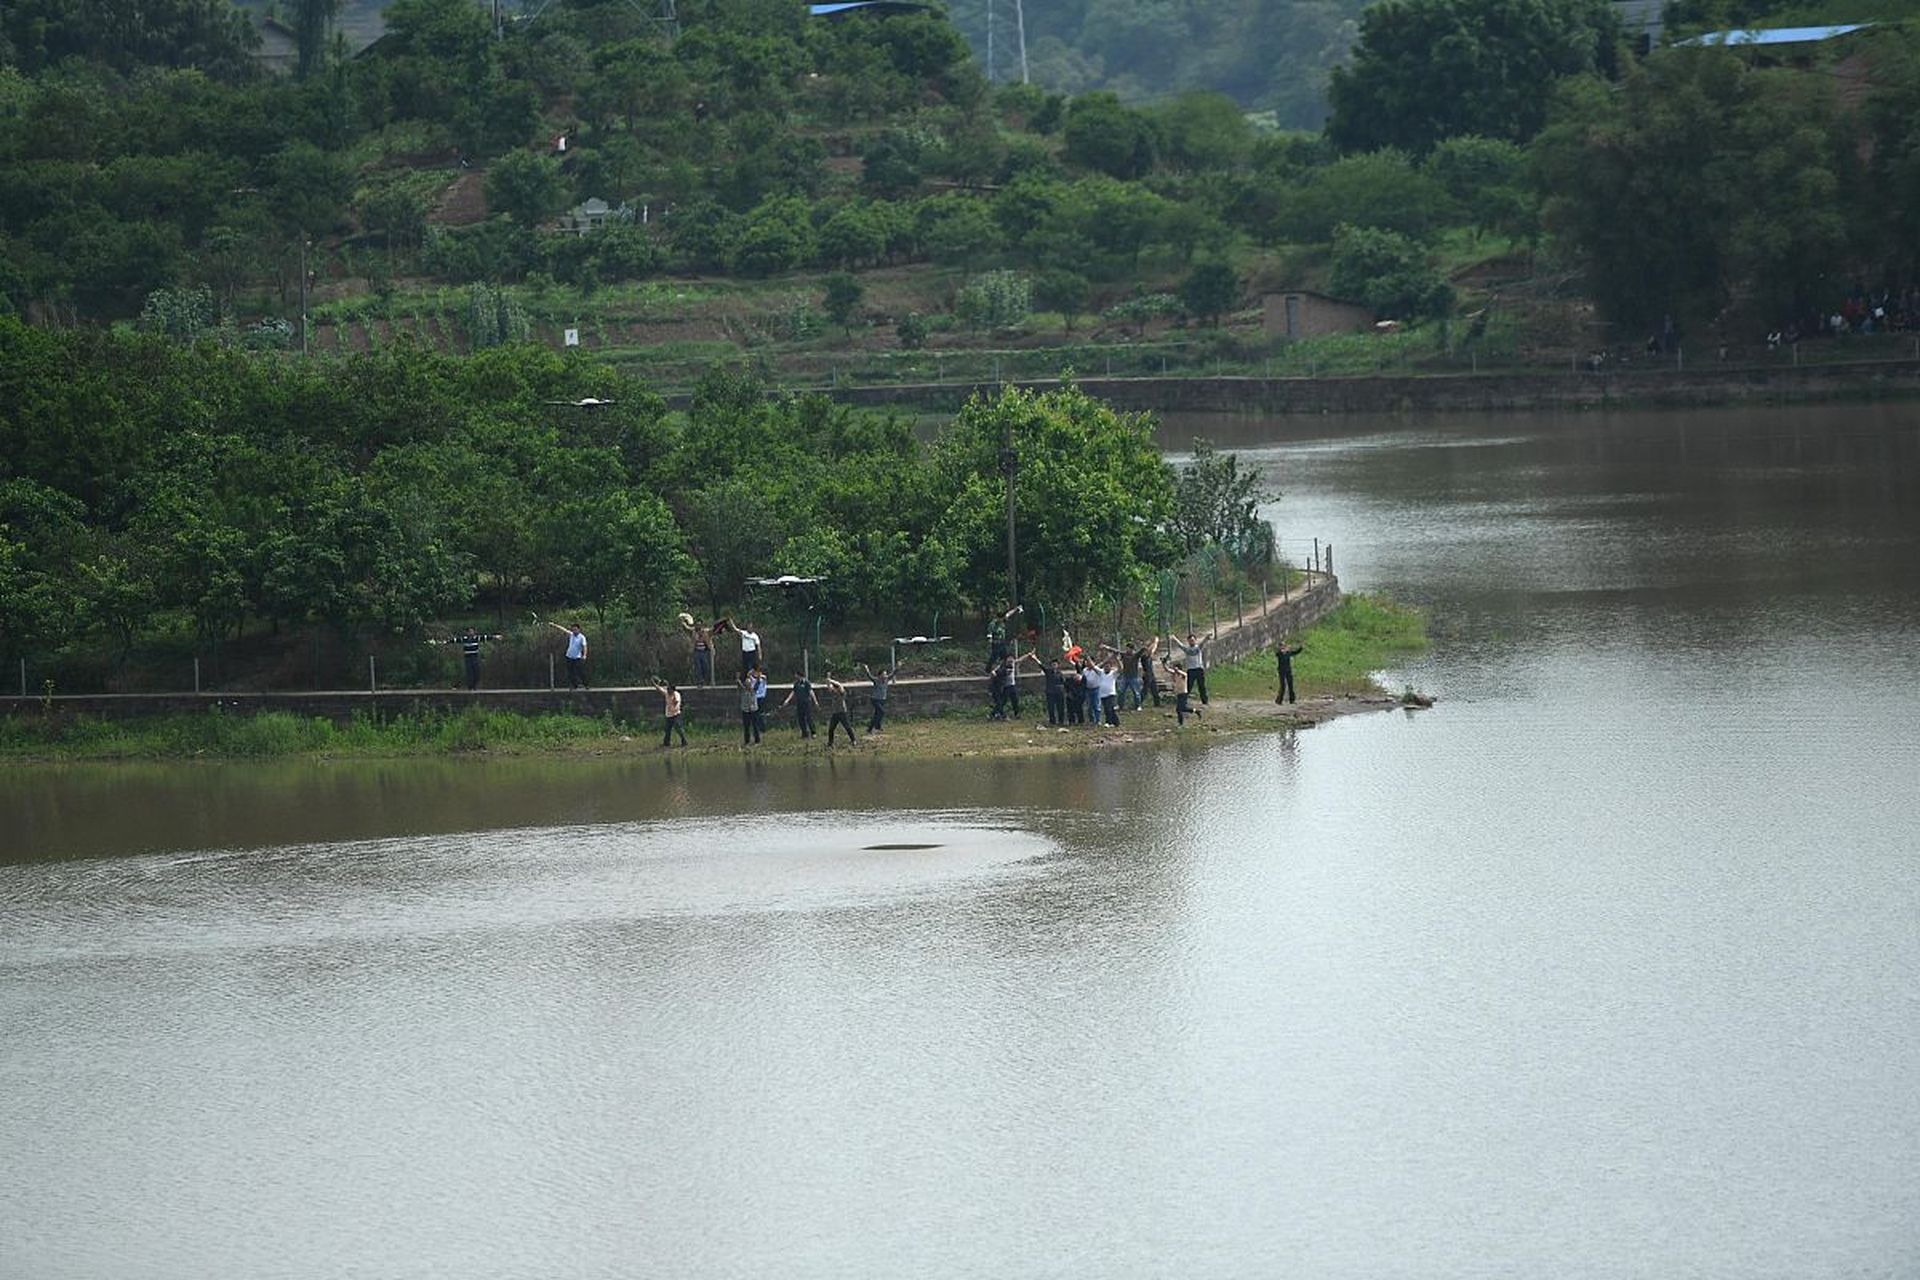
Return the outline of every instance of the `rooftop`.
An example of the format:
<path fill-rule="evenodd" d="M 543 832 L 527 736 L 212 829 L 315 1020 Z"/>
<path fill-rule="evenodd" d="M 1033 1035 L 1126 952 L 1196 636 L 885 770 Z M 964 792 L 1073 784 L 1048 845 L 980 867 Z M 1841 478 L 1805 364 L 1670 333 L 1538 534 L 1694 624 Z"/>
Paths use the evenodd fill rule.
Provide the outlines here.
<path fill-rule="evenodd" d="M 1737 29 L 1705 33 L 1677 43 L 1683 46 L 1775 46 L 1816 43 L 1833 39 L 1872 27 L 1873 22 L 1841 25 L 1782 28 Z"/>

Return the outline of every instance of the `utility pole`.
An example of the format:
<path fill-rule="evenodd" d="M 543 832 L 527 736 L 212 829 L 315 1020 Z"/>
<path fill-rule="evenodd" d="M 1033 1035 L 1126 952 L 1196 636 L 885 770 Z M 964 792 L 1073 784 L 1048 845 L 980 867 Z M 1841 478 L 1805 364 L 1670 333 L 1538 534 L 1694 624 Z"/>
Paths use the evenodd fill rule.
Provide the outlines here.
<path fill-rule="evenodd" d="M 1008 608 L 1020 604 L 1017 572 L 1017 541 L 1015 517 L 1015 487 L 1019 456 L 1013 446 L 1011 418 L 1006 423 L 1000 460 L 1006 483 L 1007 550 L 1008 564 Z"/>
<path fill-rule="evenodd" d="M 1015 0 L 1016 8 L 1016 21 L 1022 85 L 1030 84 L 1024 28 L 1024 0 Z"/>
<path fill-rule="evenodd" d="M 310 241 L 303 231 L 301 243 L 300 270 L 300 349 L 303 356 L 308 355 L 308 323 L 307 319 L 308 301 L 308 251 L 310 247 Z"/>

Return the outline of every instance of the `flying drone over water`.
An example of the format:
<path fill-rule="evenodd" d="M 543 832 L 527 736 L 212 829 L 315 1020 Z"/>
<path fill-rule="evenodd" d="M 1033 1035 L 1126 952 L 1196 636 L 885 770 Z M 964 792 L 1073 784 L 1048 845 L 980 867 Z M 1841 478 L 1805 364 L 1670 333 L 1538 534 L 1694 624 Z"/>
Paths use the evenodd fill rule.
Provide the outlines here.
<path fill-rule="evenodd" d="M 813 585 L 825 580 L 824 576 L 805 576 L 788 574 L 775 577 L 751 577 L 746 580 L 749 585 L 767 587 L 777 587 L 787 591 L 802 586 Z"/>
<path fill-rule="evenodd" d="M 593 397 L 585 397 L 577 400 L 550 400 L 545 403 L 550 405 L 583 408 L 593 408 L 609 406 L 618 402 L 611 400 L 604 400 Z"/>

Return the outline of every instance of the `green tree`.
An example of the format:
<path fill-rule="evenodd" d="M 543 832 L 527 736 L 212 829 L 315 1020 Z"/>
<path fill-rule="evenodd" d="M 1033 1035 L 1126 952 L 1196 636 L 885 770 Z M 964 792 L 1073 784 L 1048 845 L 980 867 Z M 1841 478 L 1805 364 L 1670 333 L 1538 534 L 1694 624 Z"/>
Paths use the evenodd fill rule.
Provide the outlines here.
<path fill-rule="evenodd" d="M 1478 233 L 1530 234 L 1532 199 L 1528 184 L 1526 151 L 1509 141 L 1467 135 L 1445 139 L 1427 157 L 1426 167 Z"/>
<path fill-rule="evenodd" d="M 1603 0 L 1382 0 L 1363 11 L 1350 65 L 1333 69 L 1327 90 L 1331 108 L 1327 131 L 1338 146 L 1353 153 L 1391 146 L 1421 155 L 1445 137 L 1470 134 L 1524 143 L 1541 129 L 1554 82 L 1562 78 L 1612 68 L 1619 23 Z"/>
<path fill-rule="evenodd" d="M 1851 144 L 1836 128 L 1831 82 L 1789 69 L 1753 70 L 1736 52 L 1688 47 L 1657 52 L 1615 86 L 1594 79 L 1570 83 L 1556 101 L 1554 120 L 1532 148 L 1541 189 L 1549 194 L 1541 216 L 1557 244 L 1585 269 L 1587 285 L 1608 318 L 1652 329 L 1668 314 L 1684 320 L 1711 320 L 1739 298 L 1763 312 L 1766 324 L 1831 288 L 1823 282 L 1848 259 L 1847 176 L 1856 162 Z"/>
<path fill-rule="evenodd" d="M 1041 395 L 1010 388 L 996 399 L 974 398 L 939 438 L 937 453 L 944 497 L 933 540 L 957 561 L 959 587 L 975 602 L 1003 599 L 1006 594 L 1006 516 L 1001 451 L 1009 434 L 1019 467 L 1014 490 L 1022 599 L 1064 614 L 1097 596 L 1110 597 L 1137 588 L 1147 571 L 1168 561 L 1170 548 L 1163 534 L 1173 512 L 1172 481 L 1145 416 L 1122 416 L 1073 386 Z"/>
<path fill-rule="evenodd" d="M 1063 129 L 1064 155 L 1069 164 L 1124 180 L 1142 177 L 1154 167 L 1159 145 L 1158 131 L 1150 118 L 1121 104 L 1116 95 L 1103 92 L 1082 95 L 1071 100 Z"/>
<path fill-rule="evenodd" d="M 1181 301 L 1190 314 L 1202 319 L 1211 326 L 1217 327 L 1223 314 L 1232 309 L 1240 297 L 1240 279 L 1229 263 L 1213 261 L 1198 264 L 1181 285 Z"/>
<path fill-rule="evenodd" d="M 342 220 L 352 193 L 352 174 L 344 159 L 304 141 L 295 141 L 280 150 L 271 161 L 267 196 L 280 227 L 290 235 L 323 235 L 331 232 Z"/>
<path fill-rule="evenodd" d="M 1273 527 L 1257 513 L 1260 506 L 1278 496 L 1266 491 L 1257 472 L 1241 468 L 1237 454 L 1220 452 L 1209 440 L 1195 439 L 1191 460 L 1177 471 L 1171 529 L 1184 553 L 1191 555 L 1209 546 L 1223 549 L 1245 568 L 1256 568 L 1271 562 L 1275 547 Z"/>
<path fill-rule="evenodd" d="M 1253 139 L 1244 111 L 1230 96 L 1208 92 L 1187 92 L 1159 112 L 1169 164 L 1187 172 L 1234 169 L 1247 159 Z"/>
<path fill-rule="evenodd" d="M 293 24 L 297 41 L 297 56 L 296 75 L 304 80 L 319 67 L 325 52 L 328 34 L 339 8 L 340 0 L 292 0 Z"/>
<path fill-rule="evenodd" d="M 1090 286 L 1085 277 L 1075 272 L 1057 269 L 1041 271 L 1034 281 L 1034 300 L 1042 310 L 1058 312 L 1062 316 L 1064 328 L 1071 333 L 1076 318 L 1086 309 L 1090 295 Z"/>
<path fill-rule="evenodd" d="M 1382 316 L 1411 320 L 1440 317 L 1452 311 L 1454 292 L 1430 262 L 1424 248 L 1410 238 L 1386 229 L 1342 226 L 1335 233 L 1331 263 L 1330 286 L 1336 295 L 1359 301 Z"/>
<path fill-rule="evenodd" d="M 513 151 L 493 162 L 486 175 L 485 188 L 488 207 L 491 211 L 505 213 L 521 226 L 531 229 L 560 211 L 567 199 L 567 185 L 554 158 L 527 151 Z"/>
<path fill-rule="evenodd" d="M 828 316 L 850 333 L 852 321 L 858 313 L 865 291 L 854 277 L 843 272 L 827 277 L 822 308 Z"/>
<path fill-rule="evenodd" d="M 1383 228 L 1422 238 L 1444 222 L 1449 202 L 1439 183 L 1401 152 L 1391 149 L 1345 157 L 1311 173 L 1283 200 L 1269 232 L 1279 238 L 1304 243 L 1329 242 L 1336 226 L 1343 224 Z"/>

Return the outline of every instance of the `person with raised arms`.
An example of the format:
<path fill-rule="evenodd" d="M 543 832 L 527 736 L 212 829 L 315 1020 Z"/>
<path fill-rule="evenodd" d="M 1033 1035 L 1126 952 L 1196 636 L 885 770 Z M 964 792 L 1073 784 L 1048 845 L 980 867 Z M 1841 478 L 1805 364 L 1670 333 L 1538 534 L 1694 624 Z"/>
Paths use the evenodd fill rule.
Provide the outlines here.
<path fill-rule="evenodd" d="M 748 671 L 741 674 L 738 681 L 739 699 L 743 737 L 743 748 L 761 742 L 759 699 L 757 691 L 757 682 L 753 672 Z"/>
<path fill-rule="evenodd" d="M 674 682 L 668 681 L 663 683 L 656 679 L 653 686 L 663 695 L 664 732 L 661 747 L 670 748 L 674 734 L 678 733 L 681 746 L 688 745 L 683 723 L 683 703 L 682 696 Z"/>
<path fill-rule="evenodd" d="M 796 673 L 789 693 L 780 705 L 783 708 L 791 703 L 796 706 L 797 722 L 801 737 L 805 739 L 817 736 L 814 720 L 814 711 L 819 705 L 819 700 L 811 683 L 804 673 Z"/>
<path fill-rule="evenodd" d="M 862 669 L 871 683 L 869 696 L 872 712 L 867 728 L 870 734 L 883 731 L 885 714 L 891 685 L 897 675 L 898 662 L 876 674 L 867 664 L 862 663 Z"/>
<path fill-rule="evenodd" d="M 849 696 L 846 687 L 828 672 L 827 682 L 833 701 L 829 724 L 829 749 L 833 747 L 837 730 L 844 727 L 850 746 L 858 742 L 850 719 Z"/>
<path fill-rule="evenodd" d="M 585 690 L 589 688 L 584 666 L 588 650 L 588 640 L 576 621 L 565 625 L 549 621 L 548 625 L 568 636 L 565 658 L 570 692 L 576 689 Z"/>

